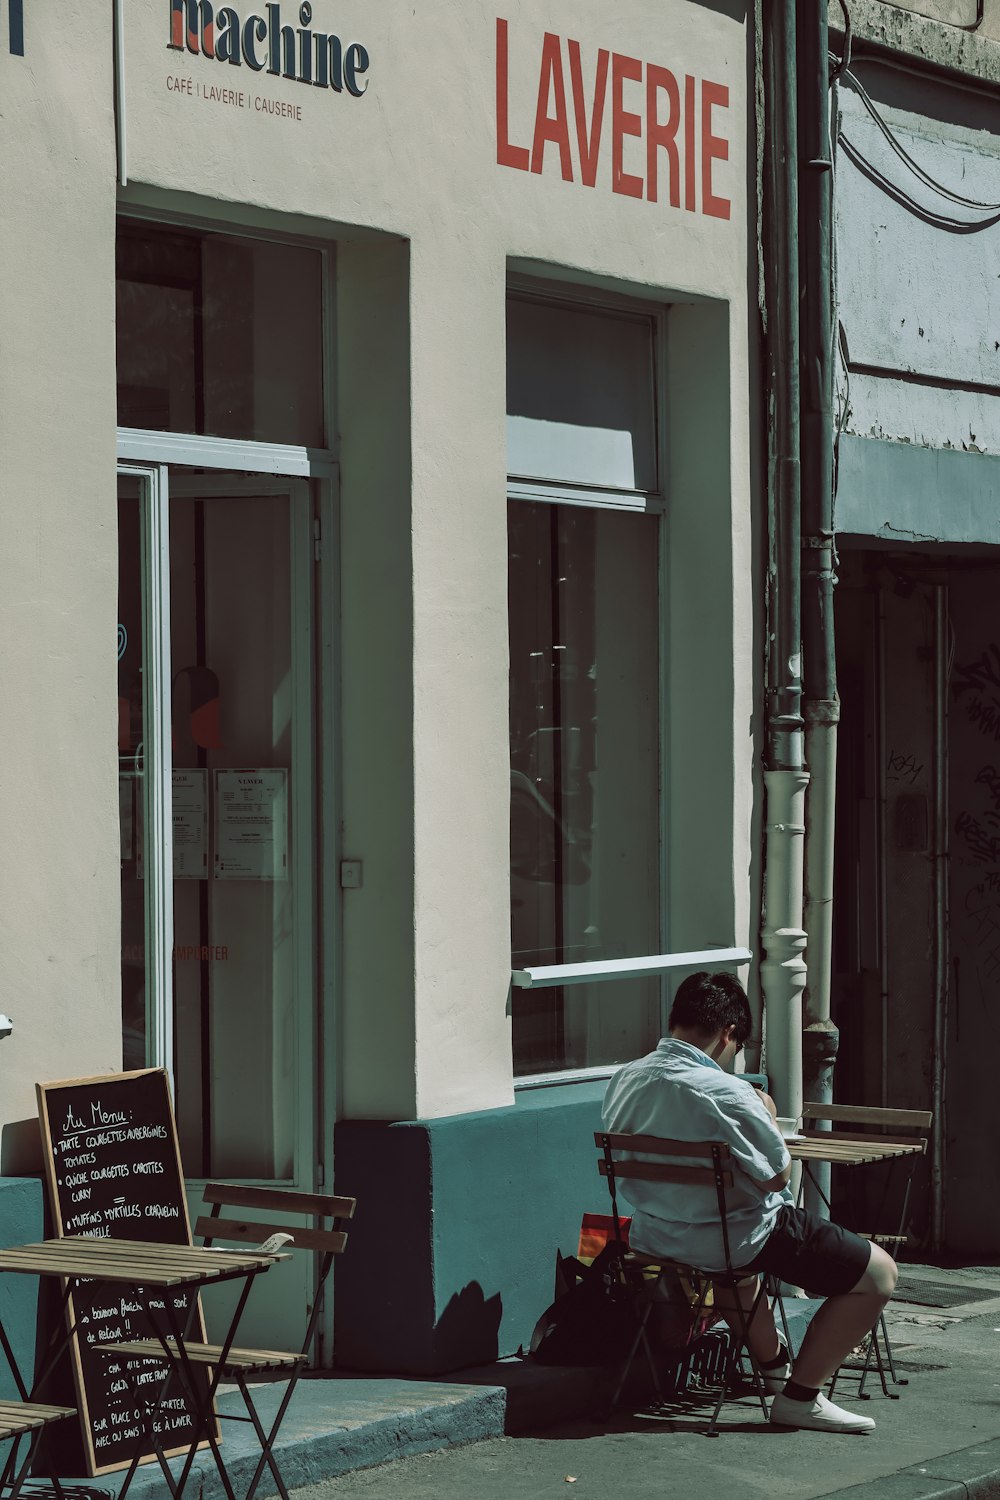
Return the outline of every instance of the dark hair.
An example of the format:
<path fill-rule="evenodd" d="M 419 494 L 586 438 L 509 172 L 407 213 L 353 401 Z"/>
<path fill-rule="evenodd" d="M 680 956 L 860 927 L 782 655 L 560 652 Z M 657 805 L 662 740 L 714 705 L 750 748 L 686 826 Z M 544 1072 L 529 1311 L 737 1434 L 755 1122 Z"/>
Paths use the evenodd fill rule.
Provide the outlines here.
<path fill-rule="evenodd" d="M 736 1040 L 742 1045 L 749 1040 L 752 1029 L 752 1017 L 746 993 L 736 976 L 724 971 L 713 973 L 701 971 L 687 977 L 678 988 L 669 1017 L 669 1027 L 691 1029 L 705 1036 L 712 1036 L 728 1026 L 734 1027 Z"/>

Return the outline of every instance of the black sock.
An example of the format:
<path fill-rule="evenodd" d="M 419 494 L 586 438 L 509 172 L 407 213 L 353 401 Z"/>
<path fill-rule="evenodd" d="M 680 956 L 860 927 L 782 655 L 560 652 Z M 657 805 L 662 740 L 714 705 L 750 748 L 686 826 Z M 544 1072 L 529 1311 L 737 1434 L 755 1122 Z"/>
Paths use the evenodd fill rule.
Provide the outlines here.
<path fill-rule="evenodd" d="M 788 1365 L 788 1355 L 787 1351 L 784 1347 L 779 1345 L 779 1354 L 769 1361 L 758 1361 L 759 1367 L 762 1371 L 771 1371 Z"/>
<path fill-rule="evenodd" d="M 819 1388 L 810 1388 L 799 1384 L 793 1380 L 789 1380 L 786 1384 L 783 1392 L 784 1396 L 795 1401 L 808 1402 L 814 1402 L 819 1393 Z"/>

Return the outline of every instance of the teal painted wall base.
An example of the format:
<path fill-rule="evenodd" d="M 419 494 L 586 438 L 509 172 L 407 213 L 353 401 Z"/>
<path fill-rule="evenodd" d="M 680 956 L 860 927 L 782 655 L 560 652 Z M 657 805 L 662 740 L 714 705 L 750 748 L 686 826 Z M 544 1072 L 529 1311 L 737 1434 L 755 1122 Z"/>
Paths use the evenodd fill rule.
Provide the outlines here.
<path fill-rule="evenodd" d="M 582 1211 L 608 1211 L 607 1190 L 597 1171 L 593 1132 L 599 1128 L 604 1082 L 522 1090 L 512 1107 L 433 1120 L 392 1123 L 354 1120 L 340 1121 L 335 1134 L 336 1190 L 359 1199 L 347 1249 L 337 1265 L 335 1293 L 335 1351 L 338 1368 L 414 1374 L 438 1374 L 494 1360 L 527 1344 L 537 1318 L 552 1299 L 555 1252 L 576 1253 Z"/>
<path fill-rule="evenodd" d="M 0 1275 L 0 1317 L 22 1374 L 29 1380 L 33 1371 L 39 1298 L 38 1279 L 30 1276 Z M 45 1220 L 43 1186 L 39 1178 L 0 1177 L 0 1249 L 35 1242 L 45 1237 Z M 5 1358 L 0 1352 L 0 1399 L 17 1399 L 17 1389 Z"/>

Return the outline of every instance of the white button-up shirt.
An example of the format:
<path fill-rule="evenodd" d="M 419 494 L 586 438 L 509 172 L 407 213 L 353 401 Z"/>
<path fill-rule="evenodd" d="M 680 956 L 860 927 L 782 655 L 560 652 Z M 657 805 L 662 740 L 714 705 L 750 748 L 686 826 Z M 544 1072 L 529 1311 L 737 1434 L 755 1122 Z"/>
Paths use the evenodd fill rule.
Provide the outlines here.
<path fill-rule="evenodd" d="M 737 1076 L 727 1073 L 695 1045 L 668 1036 L 648 1055 L 623 1067 L 610 1081 L 605 1096 L 603 1114 L 605 1128 L 612 1132 L 645 1134 L 679 1140 L 724 1142 L 732 1152 L 733 1186 L 725 1192 L 731 1260 L 735 1267 L 745 1266 L 756 1256 L 771 1232 L 781 1205 L 793 1201 L 789 1189 L 766 1190 L 761 1186 L 783 1171 L 790 1159 L 783 1137 L 756 1091 Z M 640 1253 L 676 1259 L 706 1270 L 722 1270 L 726 1262 L 715 1186 L 661 1183 L 629 1178 L 620 1180 L 620 1194 L 635 1208 L 629 1242 Z M 692 1157 L 690 1165 L 711 1165 Z"/>

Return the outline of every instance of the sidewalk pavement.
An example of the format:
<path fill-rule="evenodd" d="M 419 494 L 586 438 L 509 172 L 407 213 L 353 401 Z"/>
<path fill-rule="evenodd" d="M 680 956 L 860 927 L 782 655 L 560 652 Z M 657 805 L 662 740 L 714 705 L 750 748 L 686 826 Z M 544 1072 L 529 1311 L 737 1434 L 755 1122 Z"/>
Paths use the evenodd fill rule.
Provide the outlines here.
<path fill-rule="evenodd" d="M 723 1407 L 720 1438 L 711 1442 L 702 1435 L 704 1403 L 696 1393 L 654 1412 L 622 1409 L 609 1419 L 601 1412 L 607 1396 L 607 1371 L 546 1368 L 508 1360 L 440 1382 L 319 1376 L 301 1382 L 283 1426 L 278 1461 L 298 1500 L 387 1500 L 391 1497 L 517 1500 L 518 1496 L 627 1493 L 632 1500 L 662 1496 L 664 1485 L 683 1484 L 683 1492 L 750 1500 L 777 1493 L 803 1500 L 835 1495 L 844 1500 L 1000 1500 L 1000 1270 L 999 1266 L 906 1266 L 889 1317 L 899 1374 L 907 1380 L 896 1401 L 882 1397 L 877 1379 L 868 1378 L 872 1396 L 859 1407 L 878 1422 L 876 1433 L 858 1438 L 770 1429 L 752 1397 Z M 238 1492 L 245 1490 L 258 1455 L 243 1426 L 224 1423 L 226 1460 Z M 194 1500 L 213 1500 L 223 1492 L 208 1454 L 197 1459 L 199 1482 L 186 1492 Z M 167 1488 L 155 1463 L 140 1470 L 130 1492 L 138 1500 L 160 1500 Z M 788 1302 L 796 1342 L 816 1305 L 798 1298 Z M 81 1481 L 80 1495 L 117 1495 L 120 1477 Z M 834 1399 L 856 1407 L 857 1382 L 843 1379 Z M 276 1492 L 268 1474 L 258 1490 L 261 1499 Z M 220 1403 L 235 1410 L 235 1392 Z"/>

